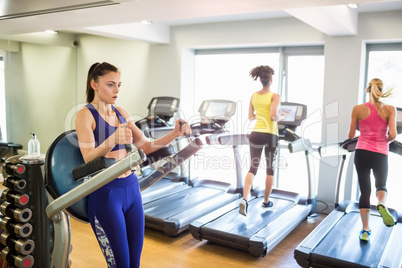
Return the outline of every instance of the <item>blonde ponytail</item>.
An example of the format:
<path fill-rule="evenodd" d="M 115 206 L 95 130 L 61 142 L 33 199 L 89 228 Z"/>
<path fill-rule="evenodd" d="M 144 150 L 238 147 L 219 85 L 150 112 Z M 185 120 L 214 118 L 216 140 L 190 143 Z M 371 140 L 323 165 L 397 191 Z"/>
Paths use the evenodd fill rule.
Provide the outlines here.
<path fill-rule="evenodd" d="M 385 92 L 383 92 L 383 83 L 381 79 L 375 78 L 369 82 L 368 89 L 369 92 L 371 97 L 370 100 L 371 104 L 379 103 L 380 105 L 378 112 L 380 114 L 384 105 L 381 101 L 380 99 L 386 98 L 392 95 L 392 88 L 388 90 Z"/>

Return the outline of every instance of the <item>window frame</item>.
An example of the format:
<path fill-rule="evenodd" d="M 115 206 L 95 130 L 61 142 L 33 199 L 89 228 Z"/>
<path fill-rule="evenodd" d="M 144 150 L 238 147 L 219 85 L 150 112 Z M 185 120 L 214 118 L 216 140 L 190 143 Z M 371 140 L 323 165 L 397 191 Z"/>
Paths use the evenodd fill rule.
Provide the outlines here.
<path fill-rule="evenodd" d="M 364 89 L 368 83 L 370 78 L 368 77 L 369 65 L 369 56 L 370 52 L 375 51 L 402 51 L 402 42 L 400 42 L 395 43 L 367 43 L 366 46 L 365 64 L 364 81 L 364 87 L 362 92 L 364 92 Z M 367 98 L 367 94 L 363 94 L 363 99 L 362 97 L 363 103 L 368 102 Z"/>
<path fill-rule="evenodd" d="M 314 44 L 316 45 L 290 46 L 282 46 L 264 47 L 230 48 L 226 48 L 194 49 L 194 56 L 201 55 L 211 55 L 238 54 L 266 53 L 279 53 L 279 70 L 275 74 L 277 78 L 278 84 L 278 92 L 281 96 L 281 101 L 288 101 L 288 75 L 287 77 L 288 69 L 288 61 L 289 57 L 294 56 L 321 56 L 325 57 L 324 50 L 324 45 L 320 45 Z M 274 183 L 278 188 L 279 184 L 280 172 L 276 172 L 274 177 L 275 183 Z M 279 161 L 280 155 L 280 149 L 278 152 L 278 156 L 276 160 Z M 279 145 L 281 149 L 285 148 L 286 149 L 283 145 Z M 314 174 L 313 176 L 317 177 L 319 174 Z M 279 166 L 278 162 L 275 166 Z M 260 174 L 265 173 L 261 171 Z"/>

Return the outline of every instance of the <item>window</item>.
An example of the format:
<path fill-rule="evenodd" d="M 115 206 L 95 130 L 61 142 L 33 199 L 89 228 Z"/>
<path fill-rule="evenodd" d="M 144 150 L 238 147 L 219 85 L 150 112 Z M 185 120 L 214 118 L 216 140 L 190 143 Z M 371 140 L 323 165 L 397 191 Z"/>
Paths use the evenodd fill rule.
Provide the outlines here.
<path fill-rule="evenodd" d="M 210 53 L 204 53 L 199 51 L 195 58 L 195 65 L 194 114 L 196 114 L 199 107 L 203 100 L 210 99 L 224 99 L 231 100 L 236 102 L 236 112 L 231 121 L 227 122 L 227 130 L 234 134 L 239 133 L 250 133 L 253 127 L 248 120 L 248 111 L 251 94 L 260 87 L 260 82 L 257 83 L 249 77 L 249 71 L 256 66 L 264 64 L 269 65 L 276 70 L 278 70 L 279 64 L 279 54 L 273 51 L 269 51 L 264 53 L 259 51 L 255 52 L 243 51 L 240 53 L 229 53 L 229 51 L 207 51 Z M 202 178 L 208 178 L 234 184 L 236 176 L 235 167 L 232 148 L 225 146 L 214 146 L 198 153 L 197 161 L 201 162 L 192 169 Z M 241 151 L 243 178 L 246 174 L 249 167 L 249 155 L 247 146 L 240 146 Z M 278 92 L 278 80 L 274 75 L 272 89 Z"/>
<path fill-rule="evenodd" d="M 261 82 L 252 80 L 249 76 L 249 71 L 259 65 L 268 65 L 274 69 L 273 83 L 271 86 L 271 90 L 281 95 L 281 101 L 299 102 L 308 105 L 308 116 L 320 111 L 322 106 L 323 91 L 324 65 L 323 47 L 276 47 L 249 49 L 230 49 L 202 50 L 196 51 L 195 64 L 194 99 L 193 114 L 197 114 L 198 107 L 204 99 L 226 99 L 235 101 L 237 105 L 236 113 L 228 124 L 228 130 L 233 134 L 238 133 L 242 134 L 251 132 L 255 123 L 248 120 L 248 110 L 251 94 L 261 88 Z M 215 146 L 199 153 L 193 170 L 201 177 L 221 180 L 234 184 L 235 176 L 235 170 L 233 160 L 233 153 L 231 148 L 219 148 Z M 276 185 L 282 189 L 300 192 L 301 186 L 307 190 L 306 181 L 300 178 L 300 174 L 307 174 L 304 153 L 289 155 L 288 151 L 284 145 L 277 157 L 281 159 L 278 165 L 279 169 L 276 173 L 280 179 Z M 321 123 L 312 123 L 303 132 L 301 127 L 297 130 L 299 135 L 303 134 L 313 142 L 321 143 Z M 249 150 L 247 146 L 241 146 L 243 178 L 248 171 L 249 165 Z M 254 187 L 264 187 L 265 171 L 261 165 L 254 182 Z M 311 98 L 312 93 L 315 97 Z"/>
<path fill-rule="evenodd" d="M 5 98 L 5 91 L 4 72 L 4 59 L 2 55 L 1 57 L 1 50 L 0 52 L 0 140 L 7 140 L 6 123 L 6 117 Z"/>
<path fill-rule="evenodd" d="M 324 66 L 324 59 L 323 52 L 321 47 L 312 47 L 308 49 L 298 48 L 283 48 L 284 70 L 282 99 L 291 102 L 301 103 L 307 105 L 307 118 L 297 130 L 297 134 L 305 139 L 309 139 L 312 144 L 316 146 L 321 144 L 322 115 L 321 111 L 323 104 Z M 279 150 L 279 176 L 277 184 L 279 188 L 300 193 L 307 194 L 307 188 L 304 180 L 302 176 L 308 172 L 304 152 L 299 152 L 292 155 L 287 149 L 287 147 L 284 143 L 283 150 Z M 317 166 L 313 171 L 318 184 L 318 171 L 319 159 L 313 158 L 312 165 Z M 304 188 L 305 192 L 299 190 Z"/>
<path fill-rule="evenodd" d="M 385 44 L 367 45 L 367 65 L 366 80 L 365 87 L 372 78 L 378 78 L 383 81 L 385 90 L 392 88 L 393 92 L 393 96 L 383 101 L 393 106 L 402 107 L 402 64 L 401 66 L 402 58 L 402 43 L 398 43 L 394 44 Z M 367 93 L 364 96 L 364 102 L 368 101 L 369 97 Z"/>

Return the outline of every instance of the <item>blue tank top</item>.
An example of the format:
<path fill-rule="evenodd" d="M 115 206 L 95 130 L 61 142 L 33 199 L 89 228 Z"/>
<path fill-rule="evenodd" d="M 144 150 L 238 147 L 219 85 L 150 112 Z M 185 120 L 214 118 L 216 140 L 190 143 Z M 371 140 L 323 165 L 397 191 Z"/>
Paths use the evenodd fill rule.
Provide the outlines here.
<path fill-rule="evenodd" d="M 94 130 L 93 130 L 95 141 L 95 147 L 97 147 L 101 144 L 111 135 L 116 131 L 117 127 L 112 126 L 107 123 L 100 115 L 99 113 L 94 106 L 90 103 L 85 106 L 90 110 L 95 120 L 96 124 L 96 126 Z M 116 107 L 112 106 L 112 108 L 115 112 L 119 119 L 120 123 L 126 123 L 125 119 L 120 113 Z M 118 144 L 110 151 L 117 151 L 115 150 L 125 149 L 125 145 L 123 144 Z"/>

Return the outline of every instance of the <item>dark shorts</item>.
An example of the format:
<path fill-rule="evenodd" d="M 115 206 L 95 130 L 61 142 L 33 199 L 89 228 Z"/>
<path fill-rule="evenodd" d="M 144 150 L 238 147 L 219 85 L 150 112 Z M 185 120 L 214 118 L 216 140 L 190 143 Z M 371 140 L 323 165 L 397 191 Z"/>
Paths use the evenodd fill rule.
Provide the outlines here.
<path fill-rule="evenodd" d="M 268 133 L 252 132 L 249 138 L 250 152 L 251 162 L 249 172 L 256 175 L 260 162 L 263 148 L 264 149 L 266 161 L 266 175 L 274 175 L 274 164 L 277 152 L 279 137 L 275 135 Z"/>

